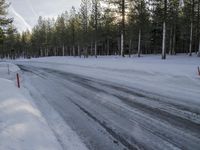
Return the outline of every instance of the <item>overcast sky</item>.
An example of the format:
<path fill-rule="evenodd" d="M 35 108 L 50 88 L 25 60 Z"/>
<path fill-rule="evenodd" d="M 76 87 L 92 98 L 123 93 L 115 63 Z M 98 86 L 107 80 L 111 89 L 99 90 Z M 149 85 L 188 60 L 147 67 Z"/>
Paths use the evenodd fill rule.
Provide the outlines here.
<path fill-rule="evenodd" d="M 27 29 L 31 29 L 37 22 L 39 16 L 46 17 L 55 17 L 64 12 L 67 10 L 70 10 L 72 6 L 76 6 L 74 7 L 79 8 L 80 4 L 80 0 L 6 0 L 11 3 L 10 7 L 9 8 L 9 15 L 14 18 L 14 24 L 18 29 L 20 32 Z"/>

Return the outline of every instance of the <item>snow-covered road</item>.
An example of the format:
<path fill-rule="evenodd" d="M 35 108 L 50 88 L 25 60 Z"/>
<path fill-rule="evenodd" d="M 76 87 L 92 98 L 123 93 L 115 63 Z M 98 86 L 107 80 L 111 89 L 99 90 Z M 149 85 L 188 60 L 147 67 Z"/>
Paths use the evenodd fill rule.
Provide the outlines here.
<path fill-rule="evenodd" d="M 73 129 L 88 148 L 94 150 L 107 150 L 128 149 L 132 150 L 137 149 L 159 150 L 170 149 L 190 149 L 199 150 L 200 146 L 200 112 L 198 105 L 194 106 L 192 104 L 184 105 L 173 103 L 173 101 L 178 102 L 170 97 L 166 97 L 145 92 L 139 89 L 128 86 L 124 84 L 96 78 L 65 71 L 54 70 L 49 68 L 44 68 L 24 62 L 19 65 L 23 73 L 23 81 L 25 85 L 29 90 L 39 108 L 46 118 L 50 126 L 54 132 L 63 148 L 67 149 L 64 129 L 62 120 Z M 51 114 L 52 111 L 57 112 L 60 119 L 53 118 Z"/>

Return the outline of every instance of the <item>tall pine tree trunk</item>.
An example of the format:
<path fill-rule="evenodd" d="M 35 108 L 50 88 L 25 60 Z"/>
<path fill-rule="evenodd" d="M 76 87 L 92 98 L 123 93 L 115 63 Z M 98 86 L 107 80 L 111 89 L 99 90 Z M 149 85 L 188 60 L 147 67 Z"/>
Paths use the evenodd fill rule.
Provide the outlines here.
<path fill-rule="evenodd" d="M 95 56 L 97 59 L 97 41 L 95 39 Z"/>
<path fill-rule="evenodd" d="M 81 58 L 80 45 L 78 43 L 78 56 Z"/>
<path fill-rule="evenodd" d="M 85 47 L 85 58 L 88 58 L 88 47 Z"/>
<path fill-rule="evenodd" d="M 62 52 L 62 56 L 65 56 L 65 46 L 63 44 Z"/>
<path fill-rule="evenodd" d="M 91 42 L 90 52 L 90 56 L 93 56 L 93 42 Z"/>
<path fill-rule="evenodd" d="M 122 0 L 122 25 L 121 38 L 121 56 L 124 57 L 124 43 L 125 29 L 125 0 Z"/>
<path fill-rule="evenodd" d="M 129 45 L 129 57 L 131 57 L 131 52 L 132 44 L 132 40 L 130 38 Z"/>
<path fill-rule="evenodd" d="M 139 29 L 138 40 L 138 57 L 140 57 L 141 53 L 141 29 Z"/>
<path fill-rule="evenodd" d="M 124 35 L 122 30 L 121 35 L 121 56 L 124 57 Z"/>
<path fill-rule="evenodd" d="M 46 51 L 47 55 L 45 56 L 49 56 L 49 48 L 47 47 L 46 49 L 47 53 Z M 28 51 L 27 52 L 28 54 Z"/>
<path fill-rule="evenodd" d="M 73 56 L 75 57 L 76 56 L 75 47 L 73 44 Z"/>
<path fill-rule="evenodd" d="M 53 51 L 54 56 L 56 56 L 56 46 L 55 48 L 54 46 Z"/>
<path fill-rule="evenodd" d="M 194 14 L 194 0 L 192 0 L 192 4 L 191 13 L 191 19 L 190 32 L 190 37 L 189 50 L 189 56 L 192 56 L 192 52 L 193 42 L 193 28 Z"/>
<path fill-rule="evenodd" d="M 47 55 L 47 51 L 45 47 L 44 49 L 44 57 L 48 56 Z"/>
<path fill-rule="evenodd" d="M 162 59 L 166 59 L 166 24 L 164 20 L 163 25 L 163 35 L 162 48 Z"/>
<path fill-rule="evenodd" d="M 190 29 L 191 27 L 190 32 L 190 37 L 189 50 L 189 56 L 192 56 L 192 50 L 193 36 L 193 22 L 191 22 L 191 24 Z"/>
<path fill-rule="evenodd" d="M 199 39 L 199 44 L 198 53 L 198 57 L 200 57 L 200 37 Z"/>
<path fill-rule="evenodd" d="M 107 53 L 107 55 L 110 55 L 110 45 L 109 47 L 110 43 L 109 45 L 109 39 L 107 39 L 107 44 L 106 42 L 107 47 L 106 45 Z"/>
<path fill-rule="evenodd" d="M 175 49 L 176 45 L 176 25 L 174 28 L 173 39 L 172 52 L 173 55 L 177 54 L 176 53 Z"/>
<path fill-rule="evenodd" d="M 167 11 L 167 0 L 165 0 L 164 3 L 164 14 L 163 29 L 163 34 L 162 49 L 162 59 L 166 59 L 166 25 Z"/>
<path fill-rule="evenodd" d="M 173 45 L 172 47 L 173 42 L 172 44 L 173 38 L 173 28 L 171 26 L 170 33 L 170 38 L 169 51 L 169 55 L 172 55 L 172 49 Z"/>
<path fill-rule="evenodd" d="M 198 43 L 199 41 L 198 46 L 198 55 L 200 58 L 200 28 L 199 30 L 200 26 L 200 1 L 198 1 L 198 39 L 199 39 Z"/>
<path fill-rule="evenodd" d="M 43 57 L 43 51 L 41 47 L 40 50 L 40 56 Z"/>
<path fill-rule="evenodd" d="M 96 0 L 95 3 L 95 56 L 97 59 L 97 37 L 98 23 L 98 1 Z"/>

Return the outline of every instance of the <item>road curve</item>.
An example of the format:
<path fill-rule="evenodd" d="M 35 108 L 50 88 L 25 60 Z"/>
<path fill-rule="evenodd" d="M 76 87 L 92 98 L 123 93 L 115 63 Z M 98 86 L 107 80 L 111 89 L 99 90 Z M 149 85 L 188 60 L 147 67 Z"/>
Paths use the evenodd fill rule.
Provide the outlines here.
<path fill-rule="evenodd" d="M 59 114 L 65 121 L 79 136 L 89 149 L 94 150 L 111 150 L 126 149 L 133 150 L 137 149 L 160 150 L 182 149 L 189 150 L 200 150 L 200 118 L 199 112 L 194 111 L 186 107 L 175 105 L 172 103 L 168 103 L 157 98 L 152 97 L 140 92 L 136 89 L 110 82 L 76 74 L 49 69 L 36 67 L 29 65 L 19 65 L 26 79 L 24 82 L 29 82 L 41 96 L 43 100 L 47 101 Z M 29 89 L 33 96 L 34 92 Z"/>

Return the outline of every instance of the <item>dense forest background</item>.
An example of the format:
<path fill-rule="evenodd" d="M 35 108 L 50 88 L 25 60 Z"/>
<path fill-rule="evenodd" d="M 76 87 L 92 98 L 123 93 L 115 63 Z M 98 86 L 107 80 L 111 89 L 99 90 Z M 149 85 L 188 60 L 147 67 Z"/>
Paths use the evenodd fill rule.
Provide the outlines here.
<path fill-rule="evenodd" d="M 70 11 L 63 12 L 56 19 L 39 17 L 37 25 L 30 31 L 25 31 L 19 34 L 17 30 L 12 24 L 12 19 L 7 18 L 7 7 L 9 7 L 4 0 L 0 0 L 0 54 L 1 58 L 13 58 L 22 57 L 26 58 L 48 56 L 82 56 L 86 57 L 90 56 L 107 55 L 113 55 L 130 56 L 135 53 L 139 58 L 141 54 L 162 54 L 162 59 L 166 59 L 166 54 L 174 55 L 178 53 L 186 53 L 190 56 L 195 53 L 200 55 L 200 0 L 82 0 L 80 7 L 77 11 L 73 6 Z"/>

